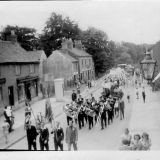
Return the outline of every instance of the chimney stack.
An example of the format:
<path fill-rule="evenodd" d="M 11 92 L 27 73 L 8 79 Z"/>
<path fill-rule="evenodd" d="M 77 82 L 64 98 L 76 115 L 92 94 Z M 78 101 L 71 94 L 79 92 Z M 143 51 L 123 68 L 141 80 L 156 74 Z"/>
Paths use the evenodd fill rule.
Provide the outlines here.
<path fill-rule="evenodd" d="M 17 42 L 17 35 L 16 35 L 14 30 L 11 30 L 11 35 L 7 36 L 7 41 L 16 42 Z"/>
<path fill-rule="evenodd" d="M 75 48 L 82 50 L 83 50 L 83 46 L 81 40 L 75 40 Z"/>

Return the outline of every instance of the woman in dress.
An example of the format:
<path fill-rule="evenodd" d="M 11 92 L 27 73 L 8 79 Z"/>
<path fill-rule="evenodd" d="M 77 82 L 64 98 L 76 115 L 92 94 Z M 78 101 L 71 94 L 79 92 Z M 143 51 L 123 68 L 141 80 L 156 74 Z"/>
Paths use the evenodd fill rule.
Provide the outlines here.
<path fill-rule="evenodd" d="M 142 142 L 142 150 L 150 150 L 151 145 L 151 141 L 149 137 L 148 133 L 145 133 L 145 131 L 142 135 L 141 144 Z"/>
<path fill-rule="evenodd" d="M 139 134 L 135 134 L 137 135 L 134 135 L 134 139 L 131 143 L 131 150 L 142 150 L 141 136 Z"/>

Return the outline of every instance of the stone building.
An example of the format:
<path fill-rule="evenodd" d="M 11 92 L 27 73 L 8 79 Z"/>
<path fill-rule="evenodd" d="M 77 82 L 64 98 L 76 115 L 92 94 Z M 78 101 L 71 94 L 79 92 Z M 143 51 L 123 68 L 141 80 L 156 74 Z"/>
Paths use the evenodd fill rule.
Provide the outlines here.
<path fill-rule="evenodd" d="M 16 41 L 11 38 L 10 41 L 0 41 L 0 114 L 1 114 L 5 105 L 10 105 L 14 106 L 13 110 L 14 109 L 23 105 L 24 105 L 25 98 L 31 99 L 32 100 L 36 100 L 40 94 L 39 87 L 39 68 L 41 56 L 40 52 L 34 53 L 36 52 L 28 52 L 21 47 Z"/>
<path fill-rule="evenodd" d="M 62 47 L 61 52 L 62 52 L 66 53 L 71 56 L 78 60 L 78 78 L 81 83 L 85 83 L 89 80 L 91 80 L 95 78 L 95 72 L 93 60 L 92 56 L 85 51 L 84 47 L 81 42 L 80 40 L 77 40 L 73 42 L 71 39 L 66 39 L 62 41 Z"/>

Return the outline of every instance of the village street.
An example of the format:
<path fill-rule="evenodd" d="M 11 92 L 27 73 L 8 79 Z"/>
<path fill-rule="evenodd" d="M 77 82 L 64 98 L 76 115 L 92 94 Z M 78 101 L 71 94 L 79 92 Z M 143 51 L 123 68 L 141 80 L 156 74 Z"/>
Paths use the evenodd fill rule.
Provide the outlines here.
<path fill-rule="evenodd" d="M 120 145 L 120 137 L 123 133 L 125 128 L 128 127 L 130 130 L 131 134 L 146 132 L 150 135 L 152 141 L 152 145 L 151 150 L 156 150 L 160 149 L 160 140 L 158 140 L 158 136 L 160 133 L 160 117 L 159 119 L 160 108 L 158 107 L 159 101 L 158 97 L 159 93 L 152 92 L 150 88 L 146 89 L 147 100 L 145 104 L 143 103 L 142 98 L 140 92 L 140 99 L 138 100 L 136 99 L 135 88 L 130 86 L 127 88 L 123 88 L 125 100 L 125 119 L 121 120 L 118 118 L 114 118 L 113 124 L 110 125 L 102 131 L 98 123 L 93 129 L 89 130 L 88 127 L 88 123 L 85 127 L 78 131 L 78 149 L 81 150 L 118 150 Z M 19 122 L 15 122 L 19 124 L 15 131 L 10 134 L 9 138 L 10 142 L 6 145 L 4 141 L 2 136 L 0 145 L 1 149 L 6 149 L 27 150 L 27 143 L 26 134 L 24 129 L 23 121 Z M 65 131 L 67 125 L 65 112 L 64 114 L 63 110 L 64 102 L 60 103 L 55 103 L 55 98 L 51 98 L 51 101 L 56 121 L 60 121 L 61 125 Z M 43 100 L 36 103 L 32 106 L 34 113 L 38 113 L 39 111 L 43 112 L 44 106 L 45 101 Z M 102 92 L 102 88 L 100 85 L 101 81 L 100 80 L 98 87 L 92 90 L 94 96 L 97 100 Z M 49 142 L 50 150 L 54 150 L 53 136 L 54 135 L 50 134 L 50 140 Z M 132 99 L 130 103 L 127 102 L 126 95 L 129 91 Z M 18 116 L 20 116 L 22 121 L 24 115 L 24 111 L 20 111 Z M 66 101 L 70 101 L 69 96 L 70 98 L 71 91 L 66 98 Z M 64 139 L 64 150 L 68 150 L 66 144 Z M 37 139 L 38 148 L 39 150 L 39 136 Z M 51 131 L 50 125 L 48 125 L 49 130 Z M 83 92 L 82 95 L 83 97 Z"/>

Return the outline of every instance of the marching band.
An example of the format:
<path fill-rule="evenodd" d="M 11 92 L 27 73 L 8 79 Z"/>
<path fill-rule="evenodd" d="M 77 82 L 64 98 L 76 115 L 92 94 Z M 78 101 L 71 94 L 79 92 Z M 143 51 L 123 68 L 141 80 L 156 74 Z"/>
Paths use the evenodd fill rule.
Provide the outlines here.
<path fill-rule="evenodd" d="M 78 98 L 79 99 L 76 99 L 69 104 L 66 104 L 64 107 L 64 111 L 66 114 L 67 118 L 67 122 L 69 122 L 69 120 L 74 120 L 75 122 L 79 127 L 80 130 L 84 125 L 84 123 L 88 124 L 89 131 L 98 121 L 101 125 L 101 129 L 104 129 L 104 126 L 107 127 L 107 120 L 109 126 L 113 121 L 114 115 L 116 114 L 116 110 L 114 106 L 123 96 L 123 92 L 116 95 L 110 94 L 109 95 L 107 94 L 102 93 L 102 94 L 99 98 L 99 100 L 96 100 L 94 96 L 91 93 L 91 98 L 87 99 L 84 100 L 80 94 Z M 78 120 L 78 125 L 77 123 Z"/>

